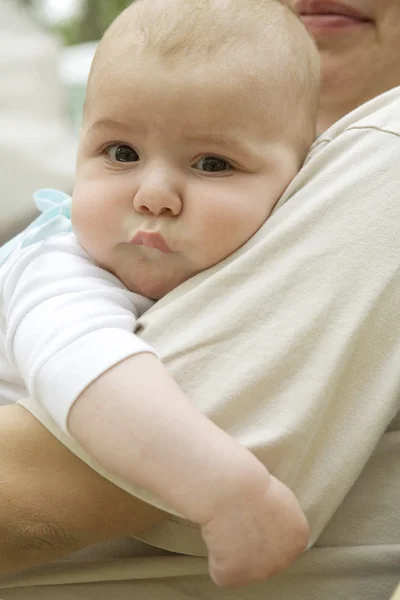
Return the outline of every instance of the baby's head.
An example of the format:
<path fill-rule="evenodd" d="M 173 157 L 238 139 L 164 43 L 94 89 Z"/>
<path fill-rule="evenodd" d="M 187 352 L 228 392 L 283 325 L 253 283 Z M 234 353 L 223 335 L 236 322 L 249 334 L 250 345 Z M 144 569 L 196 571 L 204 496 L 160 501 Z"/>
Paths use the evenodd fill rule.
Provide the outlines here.
<path fill-rule="evenodd" d="M 246 242 L 266 220 L 275 204 L 299 169 L 314 138 L 319 89 L 319 65 L 317 51 L 302 24 L 288 8 L 276 0 L 138 0 L 120 15 L 105 34 L 96 54 L 89 79 L 73 199 L 72 220 L 79 241 L 98 263 L 121 279 L 129 289 L 157 299 L 197 273 L 219 262 Z"/>

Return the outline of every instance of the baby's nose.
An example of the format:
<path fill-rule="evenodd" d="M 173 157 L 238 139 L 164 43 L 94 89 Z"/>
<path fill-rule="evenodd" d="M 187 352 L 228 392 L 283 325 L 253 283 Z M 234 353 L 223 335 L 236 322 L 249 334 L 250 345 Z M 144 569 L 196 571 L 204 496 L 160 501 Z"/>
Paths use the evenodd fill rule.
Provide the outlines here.
<path fill-rule="evenodd" d="M 146 181 L 142 181 L 135 195 L 133 202 L 134 209 L 141 214 L 151 214 L 155 216 L 159 216 L 163 214 L 168 214 L 172 216 L 176 216 L 182 211 L 182 200 L 177 185 L 173 183 L 169 177 L 162 173 L 158 173 L 146 179 Z"/>

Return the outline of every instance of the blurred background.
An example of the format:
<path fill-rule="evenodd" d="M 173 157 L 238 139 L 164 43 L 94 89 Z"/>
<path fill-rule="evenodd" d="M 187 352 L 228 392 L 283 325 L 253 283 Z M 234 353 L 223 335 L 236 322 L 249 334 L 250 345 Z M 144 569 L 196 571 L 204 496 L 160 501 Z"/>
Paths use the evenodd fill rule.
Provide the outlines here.
<path fill-rule="evenodd" d="M 75 160 L 87 78 L 92 60 L 99 40 L 110 23 L 133 0 L 0 0 L 0 245 L 27 225 L 37 214 L 32 199 L 33 192 L 42 187 L 54 187 L 71 194 L 74 180 Z"/>

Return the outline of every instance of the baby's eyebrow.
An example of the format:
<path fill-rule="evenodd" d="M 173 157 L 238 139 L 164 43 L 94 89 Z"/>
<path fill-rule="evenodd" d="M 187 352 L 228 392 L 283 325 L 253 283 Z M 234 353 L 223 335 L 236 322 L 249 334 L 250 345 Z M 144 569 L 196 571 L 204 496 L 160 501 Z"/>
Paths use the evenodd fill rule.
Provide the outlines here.
<path fill-rule="evenodd" d="M 95 133 L 99 130 L 99 131 L 103 130 L 118 129 L 125 132 L 130 130 L 130 125 L 126 123 L 121 122 L 111 119 L 102 119 L 97 121 L 91 125 L 89 129 L 87 130 L 86 135 L 91 135 Z"/>
<path fill-rule="evenodd" d="M 247 144 L 239 137 L 223 133 L 209 132 L 211 133 L 205 133 L 185 134 L 184 139 L 190 143 L 195 143 L 204 144 L 205 146 L 210 145 L 220 147 L 232 151 L 238 151 L 244 154 L 251 156 L 258 154 L 253 144 Z"/>

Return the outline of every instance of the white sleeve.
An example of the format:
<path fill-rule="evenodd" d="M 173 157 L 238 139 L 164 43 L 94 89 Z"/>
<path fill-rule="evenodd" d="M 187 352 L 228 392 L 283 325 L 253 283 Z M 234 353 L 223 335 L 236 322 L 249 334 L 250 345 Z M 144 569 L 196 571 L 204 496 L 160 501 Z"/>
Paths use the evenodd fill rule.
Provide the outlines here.
<path fill-rule="evenodd" d="M 18 252 L 3 266 L 1 282 L 3 317 L 6 324 L 5 346 L 8 358 L 20 372 L 31 395 L 37 398 L 59 426 L 65 431 L 69 412 L 74 402 L 86 387 L 108 369 L 128 357 L 141 352 L 154 352 L 151 347 L 134 335 L 137 317 L 152 305 L 151 301 L 128 290 L 115 276 L 95 265 L 87 254 L 78 244 L 73 234 L 52 237 Z"/>

